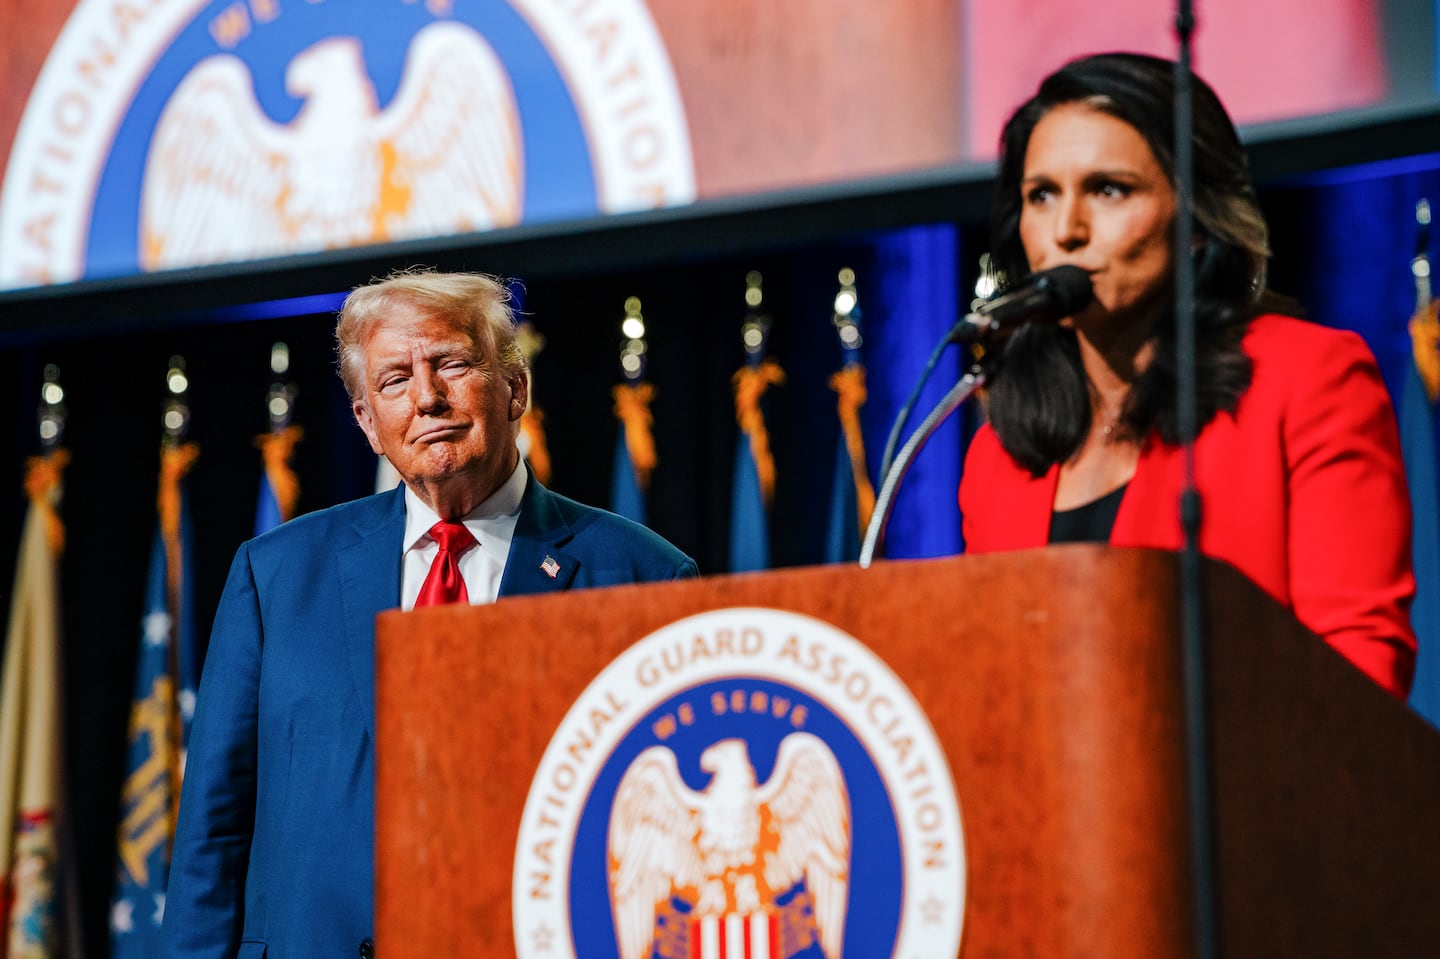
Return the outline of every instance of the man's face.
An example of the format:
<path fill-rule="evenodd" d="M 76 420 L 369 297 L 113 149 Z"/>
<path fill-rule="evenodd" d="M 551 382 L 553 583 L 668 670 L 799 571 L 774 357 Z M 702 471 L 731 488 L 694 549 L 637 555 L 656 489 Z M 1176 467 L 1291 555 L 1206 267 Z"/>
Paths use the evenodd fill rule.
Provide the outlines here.
<path fill-rule="evenodd" d="M 364 361 L 360 397 L 353 404 L 353 413 L 375 452 L 386 456 L 412 489 L 426 499 L 442 486 L 453 489 L 456 482 L 469 490 L 472 509 L 507 478 L 518 460 L 514 425 L 525 411 L 528 387 L 524 374 L 504 375 L 472 335 L 449 320 L 405 305 L 376 325 L 361 344 Z"/>

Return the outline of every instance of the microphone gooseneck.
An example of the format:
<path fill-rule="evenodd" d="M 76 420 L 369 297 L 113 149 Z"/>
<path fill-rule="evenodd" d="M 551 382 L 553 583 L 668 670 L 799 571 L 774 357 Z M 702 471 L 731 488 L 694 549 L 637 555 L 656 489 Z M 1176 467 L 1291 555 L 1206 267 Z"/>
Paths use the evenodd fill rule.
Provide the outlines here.
<path fill-rule="evenodd" d="M 1014 327 L 1029 322 L 1053 323 L 1082 309 L 1094 298 L 1089 276 L 1082 268 L 1066 265 L 1032 274 L 1016 288 L 986 302 L 958 321 L 936 345 L 917 382 L 896 417 L 885 444 L 879 474 L 882 481 L 890 474 L 897 445 L 911 412 L 942 353 L 952 344 L 985 340 L 993 335 L 1011 332 Z"/>
<path fill-rule="evenodd" d="M 985 372 L 978 362 L 933 410 L 897 455 L 896 446 L 912 409 L 942 352 L 952 343 L 972 342 L 1010 331 L 1027 322 L 1054 323 L 1083 309 L 1094 297 L 1088 272 L 1070 264 L 1032 274 L 1017 287 L 985 303 L 959 321 L 937 345 L 919 379 L 896 418 L 886 442 L 879 474 L 881 483 L 871 521 L 865 535 L 860 558 L 861 568 L 868 567 L 883 545 L 884 530 L 899 486 L 911 461 L 941 422 L 985 383 Z"/>

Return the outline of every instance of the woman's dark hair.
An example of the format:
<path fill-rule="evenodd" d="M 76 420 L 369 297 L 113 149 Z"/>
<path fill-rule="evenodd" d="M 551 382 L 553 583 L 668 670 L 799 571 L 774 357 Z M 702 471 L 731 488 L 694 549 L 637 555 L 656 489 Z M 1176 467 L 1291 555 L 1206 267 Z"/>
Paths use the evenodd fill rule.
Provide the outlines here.
<path fill-rule="evenodd" d="M 1195 306 L 1199 421 L 1202 426 L 1220 412 L 1233 412 L 1250 382 L 1251 366 L 1240 345 L 1249 322 L 1270 300 L 1264 289 L 1269 235 L 1257 202 L 1245 154 L 1230 118 L 1208 84 L 1193 78 L 1193 213 L 1195 228 Z M 1030 138 L 1040 119 L 1056 106 L 1078 102 L 1123 121 L 1139 132 L 1174 186 L 1174 63 L 1144 55 L 1112 53 L 1075 60 L 1043 80 L 1037 94 L 1018 109 L 1004 128 L 992 215 L 992 260 L 1012 284 L 1030 273 L 1019 230 L 1025 157 Z M 989 418 L 1005 450 L 1036 476 L 1073 455 L 1083 443 L 1091 424 L 1091 396 L 1073 329 L 1037 324 L 1020 329 L 1005 345 L 996 360 L 988 398 Z M 1172 307 L 1156 317 L 1154 358 L 1136 380 L 1122 414 L 1125 427 L 1138 438 L 1155 428 L 1166 443 L 1180 440 L 1176 411 L 1176 349 Z"/>

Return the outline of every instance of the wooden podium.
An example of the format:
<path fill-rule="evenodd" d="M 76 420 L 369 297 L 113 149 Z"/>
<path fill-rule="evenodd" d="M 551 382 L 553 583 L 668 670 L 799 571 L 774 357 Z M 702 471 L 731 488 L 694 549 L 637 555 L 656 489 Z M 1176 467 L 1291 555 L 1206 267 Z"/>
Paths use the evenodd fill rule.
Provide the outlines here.
<path fill-rule="evenodd" d="M 385 613 L 377 623 L 376 942 L 383 959 L 452 955 L 514 957 L 510 891 L 517 836 L 531 780 L 558 725 L 595 676 L 637 640 L 685 616 L 726 607 L 772 607 L 821 619 L 871 647 L 906 684 L 927 715 L 948 758 L 962 812 L 966 865 L 962 956 L 1186 957 L 1194 953 L 1179 668 L 1177 557 L 1164 552 L 1067 545 L 1035 551 L 854 567 L 823 567 L 505 600 L 494 606 Z M 1440 734 L 1357 672 L 1229 566 L 1205 565 L 1220 947 L 1225 956 L 1440 956 Z"/>

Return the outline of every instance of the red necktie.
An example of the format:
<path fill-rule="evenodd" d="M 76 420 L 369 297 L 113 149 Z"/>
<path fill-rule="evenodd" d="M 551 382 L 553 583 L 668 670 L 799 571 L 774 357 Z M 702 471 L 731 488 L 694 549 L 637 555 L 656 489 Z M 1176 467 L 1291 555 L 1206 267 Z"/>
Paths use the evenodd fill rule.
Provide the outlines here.
<path fill-rule="evenodd" d="M 429 530 L 429 535 L 439 544 L 439 551 L 417 597 L 415 607 L 468 602 L 468 593 L 458 565 L 459 556 L 472 546 L 477 545 L 477 541 L 463 524 L 441 520 Z"/>

